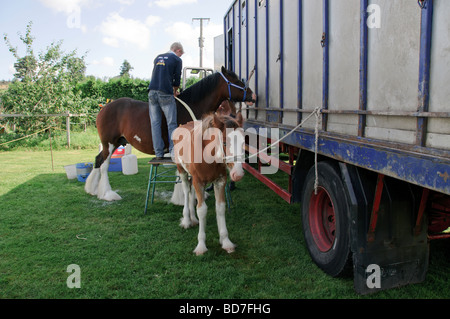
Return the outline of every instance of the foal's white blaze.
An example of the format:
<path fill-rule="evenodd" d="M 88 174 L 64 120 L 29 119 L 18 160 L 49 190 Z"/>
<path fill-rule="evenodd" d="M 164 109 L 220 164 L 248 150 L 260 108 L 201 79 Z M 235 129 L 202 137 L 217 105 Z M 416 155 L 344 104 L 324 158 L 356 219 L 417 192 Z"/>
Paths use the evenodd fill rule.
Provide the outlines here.
<path fill-rule="evenodd" d="M 247 106 L 252 106 L 255 104 L 252 102 L 245 102 Z M 257 97 L 255 93 L 254 92 L 252 96 L 253 100 L 255 100 L 256 102 Z"/>
<path fill-rule="evenodd" d="M 227 134 L 227 138 L 230 142 L 230 151 L 232 158 L 231 162 L 233 163 L 233 167 L 230 172 L 230 178 L 236 182 L 241 180 L 244 175 L 244 171 L 242 165 L 244 157 L 244 143 L 245 141 L 242 129 L 237 129 L 232 131 Z"/>

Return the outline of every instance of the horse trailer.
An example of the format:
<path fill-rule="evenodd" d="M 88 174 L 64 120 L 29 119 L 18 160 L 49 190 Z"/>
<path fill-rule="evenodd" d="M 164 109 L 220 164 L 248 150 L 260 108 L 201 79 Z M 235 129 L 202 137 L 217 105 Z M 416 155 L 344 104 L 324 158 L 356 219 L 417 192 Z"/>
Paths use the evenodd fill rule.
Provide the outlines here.
<path fill-rule="evenodd" d="M 306 245 L 313 261 L 330 276 L 337 276 L 352 270 L 356 292 L 363 294 L 424 281 L 428 267 L 430 240 L 450 237 L 447 231 L 450 225 L 450 90 L 450 1 L 444 0 L 288 0 L 235 0 L 225 14 L 221 48 L 225 67 L 247 80 L 258 98 L 256 106 L 242 109 L 245 120 L 245 131 L 258 137 L 260 144 L 256 147 L 247 146 L 248 154 L 258 154 L 257 163 L 245 163 L 245 169 L 289 203 L 301 203 L 303 231 Z M 263 169 L 273 165 L 289 179 L 288 188 L 280 186 L 271 175 L 263 174 Z M 286 160 L 278 161 L 271 152 L 258 153 L 265 141 L 284 155 Z"/>

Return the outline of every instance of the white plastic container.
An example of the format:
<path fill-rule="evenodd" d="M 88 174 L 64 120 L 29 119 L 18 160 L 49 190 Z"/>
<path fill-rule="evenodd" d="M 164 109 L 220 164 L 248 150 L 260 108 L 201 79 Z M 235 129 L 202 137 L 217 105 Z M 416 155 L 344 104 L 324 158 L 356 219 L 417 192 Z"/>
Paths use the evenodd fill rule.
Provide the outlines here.
<path fill-rule="evenodd" d="M 68 179 L 76 179 L 77 177 L 77 175 L 76 164 L 72 164 L 74 165 L 70 165 L 64 166 L 66 173 Z"/>
<path fill-rule="evenodd" d="M 126 155 L 122 157 L 122 171 L 124 175 L 133 175 L 138 173 L 137 156 L 133 154 L 129 154 L 131 155 Z"/>

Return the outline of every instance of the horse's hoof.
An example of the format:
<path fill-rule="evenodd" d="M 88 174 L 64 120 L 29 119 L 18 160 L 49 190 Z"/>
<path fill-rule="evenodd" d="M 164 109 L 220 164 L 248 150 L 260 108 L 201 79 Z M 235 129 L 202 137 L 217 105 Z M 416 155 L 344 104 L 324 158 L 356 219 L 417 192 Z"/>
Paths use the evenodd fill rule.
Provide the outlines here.
<path fill-rule="evenodd" d="M 232 248 L 224 248 L 227 253 L 230 254 L 234 252 L 235 252 L 235 248 L 234 247 Z"/>
<path fill-rule="evenodd" d="M 113 191 L 107 191 L 106 193 L 101 199 L 108 201 L 118 201 L 122 199 L 120 195 Z"/>
<path fill-rule="evenodd" d="M 222 245 L 222 248 L 230 254 L 234 252 L 235 252 L 236 245 L 234 245 L 228 238 L 228 240 L 226 239 Z"/>
<path fill-rule="evenodd" d="M 202 245 L 198 245 L 196 249 L 195 248 L 194 253 L 197 255 L 195 256 L 200 256 L 207 252 L 208 248 L 207 250 L 206 246 Z"/>
<path fill-rule="evenodd" d="M 181 227 L 185 229 L 189 229 L 192 225 L 190 221 L 186 220 L 183 219 L 185 218 L 181 218 L 180 223 L 180 227 Z"/>

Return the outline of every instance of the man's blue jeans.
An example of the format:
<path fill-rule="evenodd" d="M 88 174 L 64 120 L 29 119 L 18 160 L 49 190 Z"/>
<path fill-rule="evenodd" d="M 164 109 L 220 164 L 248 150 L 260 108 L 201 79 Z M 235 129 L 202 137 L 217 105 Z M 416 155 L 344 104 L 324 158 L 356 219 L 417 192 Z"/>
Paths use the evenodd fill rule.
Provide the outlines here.
<path fill-rule="evenodd" d="M 171 138 L 173 132 L 177 127 L 177 110 L 174 96 L 160 91 L 151 90 L 149 93 L 149 112 L 151 124 L 153 146 L 157 157 L 164 157 L 164 142 L 162 138 L 161 124 L 162 120 L 162 114 L 164 113 L 167 121 L 169 138 L 169 151 L 172 156 L 173 154 L 173 142 Z"/>

